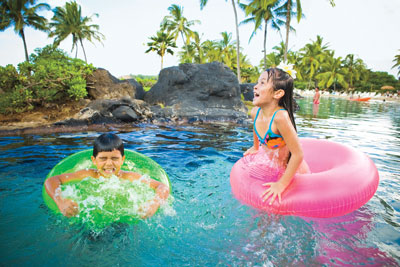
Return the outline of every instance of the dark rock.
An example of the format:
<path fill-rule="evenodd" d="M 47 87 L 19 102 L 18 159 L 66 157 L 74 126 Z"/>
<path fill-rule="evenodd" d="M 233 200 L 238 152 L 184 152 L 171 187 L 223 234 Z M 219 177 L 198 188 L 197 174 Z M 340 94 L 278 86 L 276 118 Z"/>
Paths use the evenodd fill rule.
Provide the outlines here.
<path fill-rule="evenodd" d="M 84 108 L 77 113 L 73 118 L 59 122 L 55 125 L 61 125 L 74 126 L 79 125 L 102 124 L 128 123 L 135 122 L 146 121 L 152 118 L 153 115 L 148 104 L 141 100 L 124 98 L 119 100 L 103 99 L 105 100 L 95 100 L 91 102 Z"/>
<path fill-rule="evenodd" d="M 248 101 L 252 101 L 254 96 L 254 94 L 253 89 L 256 84 L 257 83 L 248 83 L 244 84 L 240 84 L 240 88 L 242 95 L 243 93 L 244 99 L 244 100 Z"/>
<path fill-rule="evenodd" d="M 136 88 L 135 98 L 137 99 L 144 100 L 145 92 L 142 85 L 139 83 L 134 79 L 130 78 L 131 79 L 126 79 L 132 86 Z"/>
<path fill-rule="evenodd" d="M 107 70 L 99 68 L 94 71 L 87 79 L 87 86 L 88 96 L 92 99 L 116 99 L 127 98 L 134 99 L 135 97 L 137 87 L 136 89 L 133 82 L 126 81 L 122 81 L 110 74 Z"/>
<path fill-rule="evenodd" d="M 123 122 L 131 122 L 138 121 L 139 119 L 138 115 L 128 106 L 120 106 L 118 107 L 112 111 L 112 115 L 117 119 L 122 121 Z"/>
<path fill-rule="evenodd" d="M 189 63 L 164 69 L 160 73 L 158 81 L 145 96 L 145 101 L 151 104 L 162 104 L 165 108 L 156 107 L 151 109 L 157 116 L 166 117 L 190 120 L 190 121 L 197 120 L 205 121 L 209 120 L 228 121 L 247 118 L 247 110 L 241 99 L 239 84 L 235 75 L 228 67 L 219 62 L 215 62 L 204 64 L 193 64 Z"/>

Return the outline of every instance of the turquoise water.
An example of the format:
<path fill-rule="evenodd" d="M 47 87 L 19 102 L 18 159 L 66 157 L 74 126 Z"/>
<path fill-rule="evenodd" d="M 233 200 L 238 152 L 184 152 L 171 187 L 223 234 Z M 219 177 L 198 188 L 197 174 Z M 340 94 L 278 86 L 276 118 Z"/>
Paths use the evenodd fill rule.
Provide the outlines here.
<path fill-rule="evenodd" d="M 154 159 L 165 169 L 171 180 L 174 195 L 173 212 L 169 214 L 157 214 L 151 218 L 133 225 L 117 224 L 107 227 L 100 233 L 91 231 L 63 217 L 53 215 L 42 202 L 41 191 L 44 179 L 54 165 L 68 155 L 91 147 L 93 139 L 99 134 L 94 132 L 84 133 L 0 137 L 0 266 L 46 266 L 50 265 L 67 266 L 266 266 L 338 266 L 345 265 L 400 266 L 400 104 L 383 102 L 358 103 L 335 98 L 322 98 L 318 113 L 314 115 L 310 98 L 299 100 L 301 108 L 296 119 L 300 136 L 327 139 L 350 145 L 370 156 L 379 170 L 380 184 L 376 195 L 363 207 L 345 216 L 329 219 L 310 219 L 291 216 L 268 215 L 242 205 L 232 196 L 229 181 L 230 169 L 246 149 L 251 146 L 251 128 L 224 126 L 162 126 L 142 125 L 128 132 L 119 132 L 129 149 L 134 149 Z"/>

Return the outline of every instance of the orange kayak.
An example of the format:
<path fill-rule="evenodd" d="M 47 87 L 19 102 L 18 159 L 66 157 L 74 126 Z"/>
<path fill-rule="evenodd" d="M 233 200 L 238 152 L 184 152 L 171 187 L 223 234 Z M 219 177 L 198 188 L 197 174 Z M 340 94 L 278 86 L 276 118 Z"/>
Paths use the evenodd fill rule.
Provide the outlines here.
<path fill-rule="evenodd" d="M 371 97 L 365 97 L 365 98 L 351 99 L 349 100 L 352 101 L 367 101 L 371 99 Z"/>

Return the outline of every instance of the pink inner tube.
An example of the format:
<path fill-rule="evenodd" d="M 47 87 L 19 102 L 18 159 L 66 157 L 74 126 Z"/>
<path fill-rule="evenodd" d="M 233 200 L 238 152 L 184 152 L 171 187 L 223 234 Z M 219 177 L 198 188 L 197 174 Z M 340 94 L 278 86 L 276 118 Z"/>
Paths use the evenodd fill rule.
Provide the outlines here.
<path fill-rule="evenodd" d="M 230 180 L 232 191 L 235 197 L 244 203 L 253 207 L 267 212 L 285 215 L 291 215 L 323 218 L 341 216 L 359 208 L 370 200 L 378 188 L 379 176 L 376 166 L 369 157 L 353 148 L 330 141 L 306 138 L 301 138 L 300 142 L 303 148 L 304 158 L 311 170 L 311 174 L 296 174 L 291 183 L 282 195 L 282 201 L 280 205 L 277 199 L 270 206 L 268 200 L 263 203 L 261 195 L 266 189 L 262 184 L 269 181 L 276 181 L 276 177 L 268 177 L 262 176 L 263 170 L 259 167 L 249 166 L 245 156 L 235 163 L 231 171 Z"/>

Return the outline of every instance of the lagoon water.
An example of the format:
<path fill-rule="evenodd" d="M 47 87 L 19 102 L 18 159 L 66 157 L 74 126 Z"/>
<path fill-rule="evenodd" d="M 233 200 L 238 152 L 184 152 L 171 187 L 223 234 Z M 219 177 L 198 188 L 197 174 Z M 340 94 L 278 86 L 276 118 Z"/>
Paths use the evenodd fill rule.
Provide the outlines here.
<path fill-rule="evenodd" d="M 370 156 L 376 165 L 380 175 L 380 184 L 375 196 L 363 207 L 345 216 L 327 219 L 316 219 L 291 216 L 269 215 L 242 205 L 232 195 L 229 182 L 230 169 L 252 143 L 251 127 L 213 126 L 160 126 L 143 125 L 128 132 L 119 132 L 128 149 L 134 149 L 154 159 L 166 170 L 172 183 L 174 199 L 173 212 L 169 214 L 157 214 L 152 218 L 133 225 L 116 224 L 105 228 L 100 232 L 94 232 L 78 224 L 73 224 L 66 218 L 52 214 L 43 203 L 41 192 L 44 179 L 54 165 L 68 155 L 90 147 L 98 132 L 0 137 L 0 266 L 9 266 L 178 266 L 343 266 L 359 265 L 376 266 L 400 266 L 400 104 L 379 101 L 362 103 L 332 98 L 322 98 L 318 113 L 313 108 L 310 97 L 299 100 L 301 110 L 295 115 L 300 137 L 327 139 L 352 146 Z"/>

